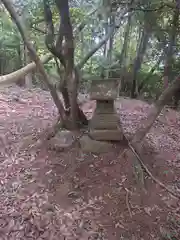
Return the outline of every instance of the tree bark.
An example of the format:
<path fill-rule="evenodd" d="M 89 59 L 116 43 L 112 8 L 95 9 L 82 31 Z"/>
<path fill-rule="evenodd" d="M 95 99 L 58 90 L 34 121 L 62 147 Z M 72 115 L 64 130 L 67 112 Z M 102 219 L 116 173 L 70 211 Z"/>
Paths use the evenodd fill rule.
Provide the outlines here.
<path fill-rule="evenodd" d="M 60 16 L 60 24 L 58 36 L 56 43 L 54 41 L 54 29 L 52 21 L 52 14 L 47 0 L 44 0 L 44 10 L 47 27 L 46 44 L 48 48 L 60 61 L 64 67 L 65 73 L 64 80 L 60 87 L 63 91 L 63 95 L 66 99 L 65 100 L 70 106 L 69 113 L 72 125 L 77 129 L 78 124 L 76 123 L 82 121 L 82 119 L 78 119 L 80 115 L 84 121 L 86 117 L 80 109 L 77 103 L 77 92 L 79 80 L 79 71 L 93 54 L 107 41 L 114 31 L 114 25 L 112 29 L 99 44 L 93 48 L 77 66 L 74 65 L 74 48 L 73 33 L 70 18 L 68 1 L 60 1 L 56 0 L 56 5 L 58 9 Z M 62 44 L 64 39 L 66 44 Z M 124 11 L 123 17 L 125 13 Z"/>
<path fill-rule="evenodd" d="M 63 1 L 65 0 L 60 1 L 56 0 L 56 5 L 59 12 L 60 18 L 60 24 L 59 28 L 58 37 L 55 42 L 54 29 L 54 25 L 53 25 L 51 9 L 47 0 L 44 0 L 44 11 L 47 30 L 47 33 L 45 41 L 48 48 L 51 53 L 59 59 L 64 68 L 64 72 L 63 81 L 59 85 L 59 89 L 62 93 L 64 101 L 66 107 L 66 111 L 65 111 L 72 128 L 77 129 L 79 126 L 84 120 L 86 118 L 82 111 L 79 108 L 77 101 L 77 92 L 79 80 L 78 70 L 74 65 L 74 43 L 72 25 L 71 25 L 69 9 L 69 5 L 68 1 Z M 83 120 L 78 117 L 83 116 Z"/>
<path fill-rule="evenodd" d="M 109 67 L 112 63 L 112 56 L 113 46 L 114 38 L 114 34 L 112 34 L 109 39 L 107 47 L 108 47 L 107 52 L 108 68 L 108 70 L 107 77 L 111 77 L 111 74 L 110 67 Z M 116 25 L 115 24 L 115 20 L 114 16 L 110 16 L 110 26 Z"/>
<path fill-rule="evenodd" d="M 174 49 L 176 41 L 177 30 L 178 26 L 179 17 L 179 13 L 178 4 L 176 8 L 175 7 L 172 23 L 172 27 L 170 36 L 169 41 L 167 53 L 166 58 L 164 69 L 163 80 L 164 85 L 164 89 L 167 88 L 170 81 L 168 80 L 171 80 L 172 67 L 173 61 Z"/>
<path fill-rule="evenodd" d="M 126 65 L 124 64 L 123 63 L 126 57 L 128 44 L 129 42 L 130 31 L 131 29 L 131 24 L 132 14 L 129 14 L 128 17 L 127 24 L 125 30 L 124 36 L 124 40 L 122 48 L 119 59 L 119 64 L 121 69 L 122 65 Z"/>
<path fill-rule="evenodd" d="M 151 32 L 151 28 L 149 23 L 147 19 L 148 17 L 148 13 L 143 13 L 145 14 L 144 19 L 144 23 L 143 30 L 140 42 L 137 53 L 137 55 L 134 62 L 132 73 L 132 83 L 131 94 L 131 98 L 136 98 L 138 94 L 137 78 L 137 74 L 141 67 L 143 60 L 144 55 L 146 51 L 149 39 Z"/>
<path fill-rule="evenodd" d="M 70 106 L 70 120 L 74 129 L 78 129 L 78 121 L 80 121 L 78 114 L 78 109 L 79 109 L 77 101 L 77 92 L 79 80 L 77 69 L 75 69 L 74 62 L 74 46 L 73 31 L 70 18 L 69 5 L 68 1 L 60 1 L 56 0 L 56 5 L 58 9 L 60 16 L 60 27 L 59 32 L 58 39 L 56 43 L 56 49 L 59 48 L 63 50 L 63 56 L 65 64 L 64 69 L 65 67 L 65 74 L 67 85 L 68 95 Z M 64 38 L 65 42 L 64 46 L 61 44 L 63 44 L 63 40 Z"/>
<path fill-rule="evenodd" d="M 177 76 L 177 77 L 168 88 L 166 88 L 159 98 L 155 103 L 155 105 L 150 111 L 148 115 L 147 120 L 144 120 L 142 123 L 142 128 L 139 129 L 135 135 L 132 141 L 132 143 L 136 145 L 137 146 L 144 138 L 151 128 L 153 124 L 162 110 L 166 103 L 167 104 L 169 100 L 169 98 L 170 100 L 176 91 L 180 91 L 180 75 Z"/>

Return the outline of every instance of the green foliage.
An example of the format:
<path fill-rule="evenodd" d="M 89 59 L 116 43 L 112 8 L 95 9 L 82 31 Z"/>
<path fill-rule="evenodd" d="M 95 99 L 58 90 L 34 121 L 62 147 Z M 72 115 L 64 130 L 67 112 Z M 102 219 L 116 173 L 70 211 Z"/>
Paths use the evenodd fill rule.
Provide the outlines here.
<path fill-rule="evenodd" d="M 18 55 L 17 57 L 18 48 L 20 44 L 20 37 L 17 31 L 15 26 L 12 22 L 10 18 L 7 14 L 6 12 L 2 11 L 0 13 L 0 59 L 1 59 L 0 64 L 0 72 L 1 74 L 5 73 L 10 72 L 16 68 L 16 64 L 18 61 Z"/>
<path fill-rule="evenodd" d="M 156 73 L 152 74 L 150 78 L 148 78 L 149 74 L 147 71 L 145 73 L 142 69 L 138 74 L 138 81 L 139 85 L 142 81 L 146 81 L 145 86 L 144 84 L 143 92 L 145 92 L 147 93 L 149 97 L 151 97 L 155 99 L 156 95 L 160 93 L 161 93 L 162 89 L 163 82 L 162 81 L 162 77 L 160 73 Z"/>
<path fill-rule="evenodd" d="M 151 33 L 146 51 L 141 65 L 141 69 L 138 73 L 137 78 L 139 84 L 143 81 L 145 81 L 143 90 L 153 96 L 162 89 L 162 79 L 164 64 L 164 59 L 162 62 L 162 67 L 157 69 L 150 77 L 146 83 L 146 80 L 150 70 L 156 62 L 161 52 L 164 52 L 170 38 L 170 31 L 172 27 L 171 22 L 172 22 L 174 7 L 174 1 L 163 1 L 163 4 L 168 4 L 161 9 L 162 1 L 154 0 L 145 0 L 133 6 L 134 10 L 132 17 L 128 39 L 128 45 L 123 63 L 125 67 L 132 66 L 136 57 L 139 44 L 139 40 L 142 34 L 143 27 L 147 25 Z M 70 1 L 70 7 L 71 21 L 74 28 L 83 21 L 86 20 L 86 24 L 81 33 L 79 33 L 75 40 L 75 63 L 78 64 L 86 55 L 104 36 L 108 26 L 107 21 L 108 17 L 114 14 L 117 18 L 121 13 L 126 5 L 126 1 L 114 1 L 113 12 L 110 12 L 110 6 L 104 5 L 106 1 L 96 0 L 81 0 L 77 1 Z M 113 40 L 113 47 L 111 55 L 111 63 L 107 58 L 107 54 L 105 50 L 105 46 L 101 47 L 87 62 L 83 68 L 82 77 L 82 81 L 87 81 L 93 77 L 100 76 L 103 68 L 107 69 L 113 66 L 117 66 L 116 75 L 121 78 L 120 70 L 122 66 L 118 65 L 118 61 L 120 61 L 125 39 L 124 38 L 126 27 L 128 23 L 126 17 L 117 24 L 119 28 L 115 30 Z M 22 51 L 22 42 L 16 27 L 12 22 L 8 14 L 4 11 L 0 11 L 0 66 L 2 72 L 2 65 L 4 72 L 10 72 L 18 68 L 20 64 L 18 52 L 21 47 Z M 36 0 L 27 0 L 24 12 L 27 22 L 27 29 L 30 39 L 36 43 L 37 51 L 40 56 L 48 53 L 44 41 L 45 36 L 42 30 L 45 31 L 43 7 L 42 1 Z M 177 43 L 175 49 L 175 54 L 171 78 L 173 79 L 179 72 L 179 48 L 180 44 L 179 39 L 179 31 L 177 31 Z M 51 1 L 51 8 L 53 15 L 53 19 L 56 35 L 59 27 L 59 14 L 55 5 L 54 1 Z M 46 70 L 52 74 L 56 73 L 56 68 L 55 61 L 53 60 L 45 65 Z M 97 7 L 98 10 L 91 16 L 87 18 L 87 12 Z M 6 64 L 9 62 L 15 62 L 14 66 Z M 160 8 L 158 10 L 154 11 L 152 10 Z M 144 9 L 142 12 L 138 9 Z M 149 8 L 149 11 L 144 10 Z M 117 8 L 119 12 L 116 13 Z"/>

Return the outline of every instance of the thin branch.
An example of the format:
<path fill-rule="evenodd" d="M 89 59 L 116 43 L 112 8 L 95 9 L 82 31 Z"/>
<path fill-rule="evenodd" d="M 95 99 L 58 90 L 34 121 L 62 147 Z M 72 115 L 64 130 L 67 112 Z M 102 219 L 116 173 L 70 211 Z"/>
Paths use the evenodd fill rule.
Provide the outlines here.
<path fill-rule="evenodd" d="M 31 28 L 32 28 L 36 31 L 41 33 L 45 35 L 46 33 L 47 32 L 37 27 L 32 25 Z"/>
<path fill-rule="evenodd" d="M 140 83 L 138 89 L 139 94 L 140 94 L 144 87 L 148 82 L 148 80 L 149 80 L 156 69 L 157 67 L 158 69 L 158 67 L 162 61 L 164 57 L 164 53 L 162 53 L 159 58 L 158 60 L 148 73 L 148 74 Z"/>
<path fill-rule="evenodd" d="M 136 147 L 132 147 L 134 146 L 129 142 L 128 141 L 128 145 L 131 150 L 139 162 L 143 168 L 152 179 L 159 185 L 168 192 L 175 197 L 179 199 L 180 199 L 180 195 L 176 193 L 167 187 L 159 180 L 153 176 L 153 175 L 147 167 L 143 162 L 141 159 L 140 154 L 136 151 L 138 150 L 134 148 Z"/>
<path fill-rule="evenodd" d="M 129 9 L 132 11 L 139 11 L 148 12 L 159 11 L 166 7 L 173 9 L 176 8 L 175 4 L 171 3 L 163 3 L 163 0 L 160 5 L 158 7 L 154 8 L 147 8 L 140 5 L 142 5 L 141 3 L 137 4 L 136 3 L 137 7 L 135 6 L 136 7 L 132 7 L 133 4 L 129 4 Z M 127 3 L 120 3 L 121 7 L 123 5 L 127 6 Z"/>
<path fill-rule="evenodd" d="M 35 21 L 31 23 L 31 25 L 38 24 L 44 22 L 44 18 L 40 19 L 38 19 Z"/>
<path fill-rule="evenodd" d="M 93 54 L 101 48 L 108 40 L 114 32 L 115 28 L 115 26 L 112 26 L 109 31 L 109 32 L 96 46 L 88 53 L 87 54 L 84 58 L 77 66 L 79 69 L 83 68 L 83 67 L 87 61 L 91 58 Z"/>
<path fill-rule="evenodd" d="M 39 58 L 33 46 L 29 41 L 24 29 L 18 16 L 10 0 L 2 0 L 2 2 L 10 14 L 12 18 L 16 24 L 22 37 L 24 42 L 26 45 L 32 59 L 36 64 L 36 65 L 39 69 L 39 72 L 42 74 L 44 82 L 45 82 L 50 91 L 52 97 L 61 117 L 61 120 L 64 121 L 66 116 L 65 115 L 64 109 L 62 104 L 57 93 L 55 88 L 53 86 L 49 81 L 48 76 L 45 71 L 44 67 Z"/>
<path fill-rule="evenodd" d="M 79 69 L 83 68 L 83 67 L 87 61 L 91 58 L 93 54 L 99 50 L 108 40 L 112 35 L 113 34 L 116 27 L 114 24 L 113 26 L 111 26 L 107 35 L 92 49 L 87 54 L 81 62 L 77 64 L 77 68 Z M 120 18 L 121 21 L 124 17 L 124 16 L 127 12 L 127 9 L 126 11 L 125 9 Z"/>
<path fill-rule="evenodd" d="M 87 22 L 87 18 L 89 17 L 95 13 L 98 9 L 99 8 L 97 8 L 92 10 L 85 16 L 86 18 L 84 21 L 83 21 L 73 30 L 75 34 L 76 34 L 82 31 L 85 26 Z"/>
<path fill-rule="evenodd" d="M 126 203 L 129 214 L 132 219 L 132 214 L 129 203 L 129 190 L 126 188 L 124 188 L 126 192 Z"/>
<path fill-rule="evenodd" d="M 133 11 L 137 11 L 150 12 L 154 12 L 162 10 L 165 6 L 166 7 L 165 3 L 164 5 L 163 3 L 162 5 L 156 8 L 151 8 L 153 9 L 140 7 L 139 8 L 137 7 L 138 8 L 134 7 L 136 8 L 130 7 L 131 12 L 133 9 Z"/>

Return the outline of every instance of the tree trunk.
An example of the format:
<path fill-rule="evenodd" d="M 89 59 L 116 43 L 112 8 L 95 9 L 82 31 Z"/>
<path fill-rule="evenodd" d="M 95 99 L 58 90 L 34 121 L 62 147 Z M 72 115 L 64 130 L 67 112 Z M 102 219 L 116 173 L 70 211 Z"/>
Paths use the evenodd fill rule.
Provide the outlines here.
<path fill-rule="evenodd" d="M 163 80 L 164 85 L 164 89 L 168 87 L 168 85 L 171 80 L 172 67 L 173 61 L 174 47 L 175 47 L 177 31 L 179 18 L 179 10 L 177 6 L 174 11 L 174 13 L 172 23 L 172 27 L 171 32 L 169 37 L 169 41 L 167 53 L 166 58 L 164 69 Z"/>
<path fill-rule="evenodd" d="M 138 88 L 138 93 L 140 94 L 144 87 L 147 83 L 148 81 L 151 77 L 154 72 L 158 67 L 162 61 L 164 56 L 163 53 L 159 58 L 156 64 L 152 67 L 147 76 L 145 79 L 143 79 Z"/>
<path fill-rule="evenodd" d="M 109 66 L 111 66 L 112 62 L 112 57 L 113 45 L 114 39 L 114 35 L 113 33 L 109 39 L 108 44 L 107 55 L 108 65 L 108 70 L 107 77 L 112 77 L 110 68 Z M 115 20 L 114 16 L 110 16 L 110 21 L 109 25 L 110 23 L 109 29 L 110 27 L 111 26 L 115 25 Z"/>
<path fill-rule="evenodd" d="M 144 24 L 143 30 L 139 46 L 137 51 L 137 55 L 134 62 L 132 73 L 132 85 L 131 94 L 131 98 L 136 98 L 138 94 L 137 77 L 138 71 L 140 70 L 143 60 L 144 55 L 146 51 L 149 39 L 151 33 L 151 29 L 149 24 L 145 17 L 149 17 L 145 15 L 148 15 L 148 13 L 143 13 L 145 14 L 144 21 L 145 21 Z"/>
<path fill-rule="evenodd" d="M 32 72 L 29 72 L 25 77 L 25 87 L 30 88 L 32 88 L 32 79 L 33 75 L 32 77 Z M 25 58 L 24 65 L 26 66 L 30 61 L 28 50 L 26 46 L 24 46 L 24 54 Z"/>
<path fill-rule="evenodd" d="M 127 24 L 125 30 L 124 36 L 124 40 L 122 48 L 119 59 L 119 62 L 120 68 L 125 65 L 124 62 L 126 59 L 127 50 L 129 42 L 130 33 L 131 27 L 131 22 L 132 16 L 130 13 L 128 16 Z"/>
<path fill-rule="evenodd" d="M 153 124 L 162 110 L 165 105 L 166 104 L 167 104 L 170 99 L 171 99 L 175 92 L 180 91 L 180 75 L 177 76 L 177 77 L 168 88 L 166 88 L 159 98 L 155 103 L 155 106 L 151 109 L 149 114 L 148 115 L 147 119 L 142 122 L 142 126 L 144 126 L 138 130 L 134 137 L 132 141 L 137 147 L 144 138 L 151 128 Z"/>
<path fill-rule="evenodd" d="M 15 10 L 12 5 L 11 1 L 9 0 L 2 0 L 2 2 L 10 14 L 12 18 L 16 24 L 23 39 L 30 53 L 32 59 L 35 63 L 43 77 L 43 79 L 50 91 L 51 95 L 58 110 L 60 115 L 62 124 L 64 124 L 66 127 L 66 117 L 63 106 L 60 100 L 55 88 L 53 86 L 49 81 L 48 75 L 47 75 L 43 65 L 35 50 L 32 45 L 29 41 L 22 24 Z"/>
<path fill-rule="evenodd" d="M 27 19 L 28 15 L 28 13 L 25 8 L 19 16 L 19 18 L 21 22 L 21 24 L 26 31 L 26 34 L 29 35 L 29 28 Z M 24 79 L 20 79 L 17 84 L 21 86 L 25 86 L 31 88 L 32 86 L 32 72 L 28 72 L 24 77 Z M 23 66 L 25 66 L 30 62 L 30 58 L 28 52 L 28 50 L 25 44 L 24 44 L 22 49 L 23 57 Z"/>
<path fill-rule="evenodd" d="M 60 89 L 63 89 L 64 102 L 66 102 L 68 107 L 68 112 L 65 112 L 69 114 L 69 119 L 72 123 L 72 127 L 77 128 L 79 122 L 84 122 L 86 118 L 82 111 L 80 109 L 77 103 L 77 94 L 79 79 L 79 71 L 93 54 L 107 41 L 114 31 L 114 27 L 110 29 L 110 31 L 100 43 L 91 50 L 77 66 L 74 65 L 74 50 L 73 33 L 70 18 L 68 1 L 63 1 L 65 0 L 60 1 L 56 0 L 56 5 L 58 9 L 60 16 L 60 26 L 57 41 L 55 41 L 54 32 L 54 28 L 52 20 L 52 14 L 47 0 L 44 0 L 44 10 L 47 29 L 46 44 L 49 50 L 59 59 L 63 66 L 65 71 L 64 81 Z M 80 115 L 83 119 L 78 119 Z M 62 43 L 64 39 L 64 45 Z"/>

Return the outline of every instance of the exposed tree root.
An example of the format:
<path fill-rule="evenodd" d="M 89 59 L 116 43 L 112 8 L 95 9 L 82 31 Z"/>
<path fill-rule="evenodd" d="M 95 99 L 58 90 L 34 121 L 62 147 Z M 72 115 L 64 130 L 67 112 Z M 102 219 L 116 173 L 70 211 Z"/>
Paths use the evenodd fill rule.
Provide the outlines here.
<path fill-rule="evenodd" d="M 24 140 L 23 144 L 20 148 L 19 150 L 22 150 L 27 148 L 32 149 L 33 147 L 37 147 L 36 148 L 42 144 L 44 142 L 50 139 L 55 136 L 60 129 L 63 128 L 63 123 L 61 122 L 59 116 L 58 119 L 56 123 L 51 127 L 47 129 L 46 129 L 37 136 L 36 137 L 30 136 L 29 136 Z"/>
<path fill-rule="evenodd" d="M 86 130 L 82 131 L 79 131 L 74 134 L 74 139 L 70 145 L 64 147 L 58 146 L 48 146 L 48 149 L 53 150 L 59 152 L 61 152 L 66 151 L 70 149 L 74 146 L 75 146 L 75 144 L 79 142 L 80 138 L 86 133 Z"/>
<path fill-rule="evenodd" d="M 168 192 L 173 196 L 179 199 L 180 199 L 180 195 L 176 193 L 167 187 L 159 180 L 155 177 L 153 175 L 147 167 L 143 162 L 141 158 L 139 153 L 137 152 L 138 150 L 133 146 L 132 145 L 129 141 L 128 144 L 128 145 L 130 149 L 137 159 L 141 165 L 142 167 L 145 171 L 152 179 L 155 182 L 164 189 Z"/>

